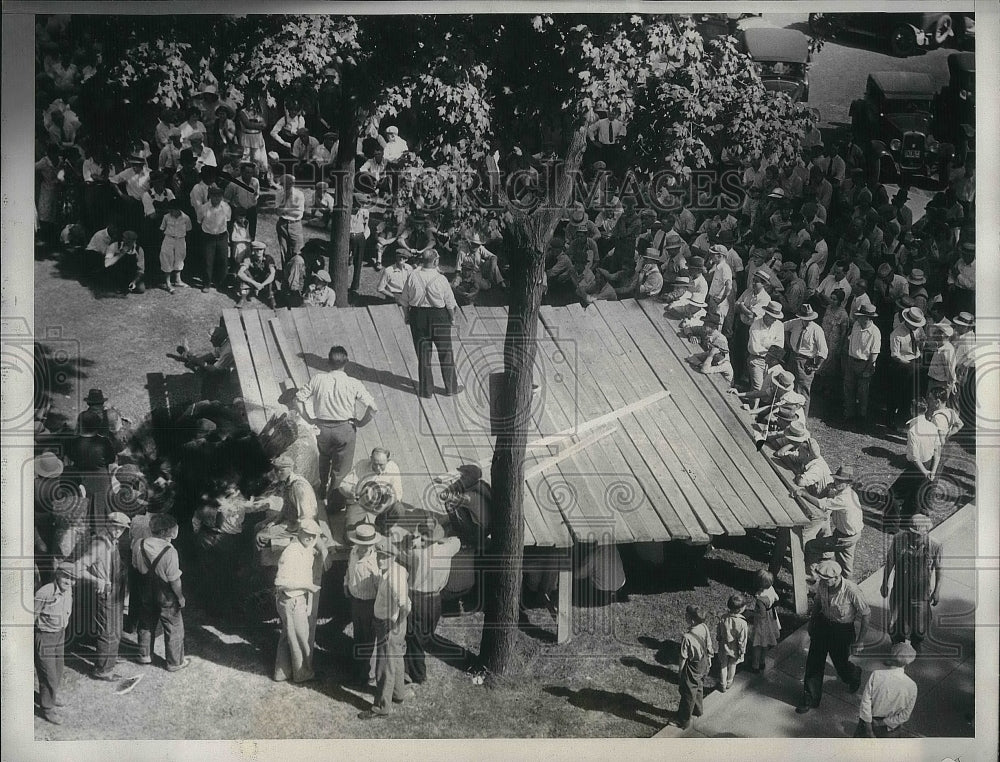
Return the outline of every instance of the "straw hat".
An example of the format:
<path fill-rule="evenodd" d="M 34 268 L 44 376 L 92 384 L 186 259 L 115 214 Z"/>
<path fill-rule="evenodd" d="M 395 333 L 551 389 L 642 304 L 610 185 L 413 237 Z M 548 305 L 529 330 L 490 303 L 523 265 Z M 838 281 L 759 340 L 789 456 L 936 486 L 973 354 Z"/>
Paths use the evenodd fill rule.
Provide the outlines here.
<path fill-rule="evenodd" d="M 792 388 L 794 384 L 794 376 L 790 372 L 782 370 L 774 375 L 774 382 L 780 389 L 788 390 Z"/>
<path fill-rule="evenodd" d="M 305 518 L 300 521 L 298 525 L 298 533 L 305 534 L 318 537 L 322 535 L 322 531 L 318 522 L 313 519 Z"/>
<path fill-rule="evenodd" d="M 835 481 L 852 482 L 854 481 L 854 470 L 852 466 L 842 465 L 837 470 L 832 476 Z"/>
<path fill-rule="evenodd" d="M 922 327 L 926 324 L 926 320 L 921 310 L 916 307 L 909 307 L 902 310 L 901 315 L 903 320 L 909 325 L 914 328 L 918 328 Z"/>
<path fill-rule="evenodd" d="M 793 442 L 804 442 L 810 439 L 810 433 L 801 422 L 795 421 L 789 427 L 784 434 L 785 438 Z"/>
<path fill-rule="evenodd" d="M 907 279 L 910 284 L 917 286 L 926 284 L 927 280 L 925 275 L 921 269 L 913 269 Z"/>
<path fill-rule="evenodd" d="M 313 277 L 317 280 L 327 284 L 329 284 L 331 281 L 330 275 L 324 270 L 320 270 L 315 273 Z"/>
<path fill-rule="evenodd" d="M 47 451 L 41 454 L 34 459 L 34 468 L 36 476 L 43 478 L 57 478 L 64 472 L 64 464 L 54 453 Z"/>
<path fill-rule="evenodd" d="M 925 535 L 930 532 L 933 527 L 933 521 L 927 514 L 917 513 L 910 518 L 909 529 L 915 533 L 922 535 Z"/>
<path fill-rule="evenodd" d="M 122 527 L 125 528 L 129 528 L 131 521 L 127 515 L 123 513 L 115 511 L 108 514 L 107 519 L 109 525 Z"/>
<path fill-rule="evenodd" d="M 952 322 L 958 326 L 973 327 L 975 323 L 975 318 L 971 313 L 963 311 L 953 318 Z"/>
<path fill-rule="evenodd" d="M 347 538 L 352 544 L 365 546 L 374 545 L 385 539 L 372 525 L 362 523 L 347 532 Z"/>
<path fill-rule="evenodd" d="M 810 304 L 804 302 L 800 307 L 796 314 L 796 317 L 805 320 L 814 320 L 818 318 L 818 315 Z"/>
<path fill-rule="evenodd" d="M 771 300 L 764 308 L 764 313 L 771 316 L 779 319 L 783 317 L 783 311 L 780 303 Z"/>

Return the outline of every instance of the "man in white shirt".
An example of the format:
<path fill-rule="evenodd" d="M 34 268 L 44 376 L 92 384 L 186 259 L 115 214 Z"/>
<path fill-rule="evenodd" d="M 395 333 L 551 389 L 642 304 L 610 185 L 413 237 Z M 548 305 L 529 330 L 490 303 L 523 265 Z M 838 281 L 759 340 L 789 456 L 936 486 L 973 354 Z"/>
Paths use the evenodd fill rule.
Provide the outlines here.
<path fill-rule="evenodd" d="M 374 685 L 375 677 L 373 666 L 376 638 L 375 633 L 374 606 L 382 575 L 374 547 L 385 539 L 369 524 L 361 524 L 347 532 L 346 538 L 352 545 L 348 560 L 348 566 L 344 581 L 344 592 L 350 602 L 354 641 L 352 652 L 354 666 L 353 673 L 354 684 L 359 686 Z"/>
<path fill-rule="evenodd" d="M 857 415 L 858 427 L 865 428 L 869 427 L 868 410 L 870 384 L 875 371 L 876 362 L 881 349 L 881 333 L 872 320 L 879 316 L 871 305 L 862 305 L 861 309 L 853 315 L 855 319 L 848 341 L 848 353 L 844 373 L 844 418 L 848 423 Z"/>
<path fill-rule="evenodd" d="M 904 668 L 916 659 L 916 651 L 909 643 L 896 643 L 892 648 L 890 658 L 884 662 L 889 668 L 872 671 L 862 693 L 859 709 L 859 720 L 854 738 L 891 738 L 898 737 L 903 726 L 911 716 L 918 694 L 917 684 L 905 674 Z"/>
<path fill-rule="evenodd" d="M 204 145 L 204 135 L 200 132 L 195 132 L 190 135 L 190 139 L 192 153 L 195 159 L 195 168 L 200 169 L 205 166 L 217 167 L 217 160 L 213 150 Z"/>
<path fill-rule="evenodd" d="M 800 306 L 795 318 L 783 324 L 786 337 L 786 344 L 790 351 L 789 359 L 790 369 L 795 377 L 795 391 L 806 398 L 804 409 L 807 416 L 810 401 L 811 387 L 816 371 L 828 357 L 828 347 L 824 332 L 816 322 L 818 315 L 810 304 L 806 303 Z"/>
<path fill-rule="evenodd" d="M 180 165 L 180 154 L 183 148 L 180 129 L 175 127 L 171 127 L 168 133 L 168 142 L 164 145 L 159 154 L 158 161 L 158 166 L 160 170 L 171 169 L 177 169 Z"/>
<path fill-rule="evenodd" d="M 302 162 L 310 162 L 314 160 L 315 152 L 319 145 L 319 141 L 310 135 L 308 128 L 303 126 L 297 130 L 296 135 L 297 136 L 291 147 L 291 153 L 294 158 Z"/>
<path fill-rule="evenodd" d="M 107 227 L 94 233 L 86 247 L 85 256 L 85 268 L 92 271 L 103 270 L 105 258 L 109 247 L 120 240 L 122 230 L 114 223 L 109 223 Z"/>
<path fill-rule="evenodd" d="M 380 143 L 383 149 L 385 161 L 391 164 L 398 162 L 409 149 L 406 141 L 399 136 L 398 126 L 388 126 L 385 131 L 385 139 L 380 138 Z"/>
<path fill-rule="evenodd" d="M 277 264 L 279 269 L 283 269 L 284 263 L 292 259 L 297 253 L 301 251 L 304 244 L 302 222 L 305 212 L 305 197 L 302 191 L 295 187 L 295 177 L 290 174 L 284 174 L 280 180 L 281 190 L 276 209 L 278 217 L 276 224 L 276 233 L 279 251 L 279 255 Z"/>
<path fill-rule="evenodd" d="M 449 280 L 437 270 L 438 254 L 432 248 L 423 254 L 421 267 L 408 274 L 398 301 L 404 312 L 404 320 L 410 327 L 411 335 L 418 361 L 418 395 L 423 398 L 430 398 L 434 392 L 431 358 L 432 347 L 436 347 L 441 367 L 446 397 L 460 393 L 464 387 L 459 386 L 455 368 L 451 332 L 457 304 Z"/>
<path fill-rule="evenodd" d="M 319 451 L 319 474 L 321 490 L 326 496 L 328 507 L 343 505 L 338 490 L 347 470 L 353 462 L 357 428 L 367 425 L 378 411 L 375 400 L 361 382 L 347 375 L 345 371 L 348 361 L 347 350 L 341 346 L 333 346 L 328 357 L 331 370 L 315 376 L 295 394 L 300 415 L 321 428 L 317 443 Z M 359 402 L 366 410 L 360 419 L 356 418 L 356 409 Z"/>
<path fill-rule="evenodd" d="M 367 242 L 371 235 L 370 224 L 370 211 L 366 204 L 366 198 L 359 194 L 355 194 L 352 204 L 352 210 L 350 220 L 350 230 L 349 247 L 352 266 L 352 279 L 350 291 L 355 294 L 360 288 L 362 268 Z"/>
<path fill-rule="evenodd" d="M 807 542 L 804 549 L 807 564 L 832 556 L 835 561 L 841 565 L 844 578 L 849 579 L 853 578 L 853 564 L 856 546 L 864 525 L 864 517 L 859 498 L 854 488 L 854 472 L 851 466 L 841 466 L 832 476 L 832 483 L 826 487 L 824 497 L 815 497 L 804 490 L 796 490 L 795 494 L 822 512 L 822 517 L 829 521 L 829 527 L 821 528 L 816 538 Z"/>
<path fill-rule="evenodd" d="M 359 171 L 358 188 L 367 192 L 387 191 L 390 186 L 390 180 L 388 176 L 389 167 L 384 154 L 384 150 L 380 144 L 374 150 L 372 157 L 363 163 Z"/>
<path fill-rule="evenodd" d="M 405 249 L 397 249 L 394 264 L 384 270 L 380 279 L 377 289 L 377 293 L 389 300 L 398 301 L 403 289 L 406 279 L 413 268 L 407 261 L 410 253 Z"/>
<path fill-rule="evenodd" d="M 317 559 L 321 569 L 326 556 L 326 547 L 321 539 L 322 531 L 315 519 L 307 518 L 299 522 L 296 534 L 282 552 L 278 560 L 275 587 L 276 606 L 281 624 L 274 674 L 275 681 L 307 682 L 315 679 L 312 662 L 315 632 L 309 623 L 314 600 L 318 597 L 321 587 L 318 580 Z"/>
<path fill-rule="evenodd" d="M 753 392 L 760 389 L 763 383 L 766 368 L 765 357 L 770 347 L 775 346 L 783 347 L 785 339 L 783 324 L 781 320 L 783 314 L 781 306 L 778 302 L 771 301 L 763 309 L 763 314 L 752 323 L 749 328 L 747 348 L 747 370 L 750 381 L 750 387 Z"/>
<path fill-rule="evenodd" d="M 208 189 L 208 201 L 195 208 L 201 231 L 202 248 L 204 261 L 204 275 L 202 283 L 202 292 L 208 292 L 213 286 L 219 290 L 224 288 L 228 274 L 228 261 L 229 249 L 228 226 L 232 216 L 231 209 L 222 198 L 222 189 L 212 184 Z"/>
<path fill-rule="evenodd" d="M 707 296 L 709 308 L 718 315 L 724 324 L 729 309 L 734 287 L 733 272 L 726 258 L 729 251 L 725 245 L 715 244 L 709 248 L 709 260 L 712 266 L 710 273 L 711 280 Z"/>
<path fill-rule="evenodd" d="M 398 551 L 388 538 L 384 538 L 376 547 L 379 565 L 382 575 L 374 605 L 376 644 L 376 685 L 374 702 L 370 710 L 361 714 L 360 718 L 365 719 L 385 716 L 391 713 L 393 703 L 402 703 L 414 697 L 413 689 L 406 689 L 404 660 L 406 625 L 411 606 L 408 590 L 408 575 L 406 569 L 397 562 Z"/>
<path fill-rule="evenodd" d="M 335 161 L 339 145 L 339 133 L 333 131 L 329 131 L 323 134 L 322 142 L 314 149 L 313 156 L 313 160 L 322 167 L 326 165 L 331 164 Z"/>
<path fill-rule="evenodd" d="M 897 426 L 902 415 L 907 419 L 912 415 L 912 406 L 919 379 L 918 375 L 925 337 L 923 329 L 927 321 L 918 307 L 908 307 L 901 311 L 901 321 L 889 334 L 889 363 L 886 375 L 887 425 L 891 427 Z"/>
<path fill-rule="evenodd" d="M 819 284 L 816 291 L 825 306 L 829 306 L 832 293 L 838 289 L 842 289 L 845 294 L 852 294 L 852 287 L 846 277 L 845 263 L 838 261 L 833 264 L 831 271 Z"/>
<path fill-rule="evenodd" d="M 950 270 L 948 279 L 949 287 L 949 307 L 951 311 L 965 311 L 974 312 L 976 305 L 975 294 L 976 276 L 975 253 L 975 241 L 963 240 L 960 245 L 960 256 Z"/>
<path fill-rule="evenodd" d="M 363 494 L 367 492 L 365 503 L 370 506 L 372 500 L 370 493 L 374 487 L 381 496 L 377 504 L 388 506 L 403 499 L 403 489 L 401 476 L 398 464 L 391 460 L 391 452 L 383 447 L 375 447 L 368 458 L 359 461 L 345 477 L 338 488 L 348 504 L 346 527 L 351 528 L 365 519 L 365 506 L 357 505 Z"/>

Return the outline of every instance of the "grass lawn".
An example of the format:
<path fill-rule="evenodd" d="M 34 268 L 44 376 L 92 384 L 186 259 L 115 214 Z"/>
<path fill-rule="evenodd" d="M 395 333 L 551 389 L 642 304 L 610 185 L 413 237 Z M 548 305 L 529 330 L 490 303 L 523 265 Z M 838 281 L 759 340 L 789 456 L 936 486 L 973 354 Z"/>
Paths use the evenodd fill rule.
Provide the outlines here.
<path fill-rule="evenodd" d="M 429 660 L 429 682 L 419 688 L 416 702 L 402 706 L 389 718 L 365 721 L 356 716 L 370 705 L 371 695 L 341 687 L 340 676 L 345 674 L 350 628 L 341 599 L 330 592 L 319 631 L 317 665 L 325 678 L 305 686 L 274 683 L 270 676 L 277 635 L 276 622 L 242 628 L 217 620 L 194 604 L 186 612 L 187 650 L 195 659 L 191 668 L 176 674 L 127 662 L 118 669 L 126 675 L 143 672 L 146 676 L 130 694 L 117 696 L 113 685 L 87 679 L 86 649 L 68 660 L 65 724 L 57 727 L 36 719 L 36 737 L 58 739 L 164 738 L 168 739 L 379 737 L 649 737 L 665 725 L 678 701 L 675 667 L 685 605 L 696 602 L 719 616 L 729 595 L 749 589 L 752 572 L 768 563 L 769 541 L 764 533 L 722 539 L 706 554 L 702 579 L 683 574 L 687 550 L 667 545 L 667 567 L 648 566 L 625 551 L 629 599 L 601 608 L 574 607 L 575 637 L 569 645 L 555 646 L 553 616 L 545 609 L 530 609 L 523 627 L 512 680 L 494 688 L 476 686 L 462 668 L 463 649 L 477 650 L 482 615 L 448 616 L 438 631 L 448 652 Z M 53 351 L 66 350 L 65 377 L 48 381 L 54 399 L 49 428 L 76 417 L 89 388 L 98 386 L 124 415 L 138 422 L 156 405 L 184 406 L 200 397 L 197 378 L 165 355 L 186 339 L 194 352 L 208 351 L 208 334 L 234 300 L 225 295 L 186 288 L 172 295 L 158 289 L 126 297 L 99 293 L 83 285 L 72 271 L 52 259 L 34 265 L 36 336 Z M 832 467 L 851 462 L 873 495 L 894 479 L 902 464 L 903 440 L 851 434 L 826 426 L 821 402 L 809 423 Z M 950 443 L 945 476 L 957 495 L 969 495 L 974 489 L 974 458 L 958 443 Z M 885 534 L 866 526 L 856 557 L 860 579 L 880 568 L 888 544 Z M 790 580 L 784 572 L 777 587 L 786 607 L 779 612 L 787 633 L 800 624 L 789 610 Z M 258 237 L 274 245 L 273 216 L 261 215 Z M 969 497 L 944 501 L 934 519 L 940 522 Z M 377 274 L 366 268 L 361 293 L 373 294 Z M 133 641 L 125 639 L 122 655 L 134 654 Z M 307 238 L 322 234 L 307 227 Z"/>

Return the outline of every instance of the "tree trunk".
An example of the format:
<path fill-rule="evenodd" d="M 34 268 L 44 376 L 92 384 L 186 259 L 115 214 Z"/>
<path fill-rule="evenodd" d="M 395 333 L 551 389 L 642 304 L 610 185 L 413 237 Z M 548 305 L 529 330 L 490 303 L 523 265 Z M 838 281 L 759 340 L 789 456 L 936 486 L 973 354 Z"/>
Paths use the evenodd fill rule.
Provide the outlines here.
<path fill-rule="evenodd" d="M 348 78 L 350 73 L 345 69 L 342 84 L 342 105 L 339 122 L 339 141 L 334 173 L 330 180 L 335 192 L 336 205 L 331 219 L 332 225 L 329 251 L 330 259 L 329 269 L 337 307 L 349 307 L 348 290 L 350 282 L 350 221 L 354 191 L 356 151 L 359 117 L 352 106 L 354 101 L 350 96 Z"/>
<path fill-rule="evenodd" d="M 505 232 L 505 249 L 512 266 L 508 292 L 511 298 L 504 348 L 504 381 L 500 408 L 506 413 L 501 423 L 492 463 L 493 524 L 490 548 L 490 567 L 485 576 L 484 625 L 480 650 L 480 662 L 491 674 L 502 676 L 509 670 L 517 634 L 522 573 L 524 527 L 523 518 L 524 464 L 527 434 L 526 422 L 531 406 L 534 362 L 537 348 L 538 315 L 541 300 L 546 247 L 570 199 L 576 174 L 579 169 L 586 143 L 586 129 L 580 128 L 572 133 L 562 166 L 556 171 L 548 200 L 529 217 L 515 210 Z"/>

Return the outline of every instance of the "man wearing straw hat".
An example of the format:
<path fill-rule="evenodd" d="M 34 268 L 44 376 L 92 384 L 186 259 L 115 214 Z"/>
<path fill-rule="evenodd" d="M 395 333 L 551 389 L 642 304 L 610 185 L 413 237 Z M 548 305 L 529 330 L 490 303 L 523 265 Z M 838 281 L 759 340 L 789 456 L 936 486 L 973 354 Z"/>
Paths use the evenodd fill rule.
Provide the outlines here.
<path fill-rule="evenodd" d="M 397 248 L 395 252 L 394 264 L 384 269 L 375 292 L 388 300 L 397 301 L 401 295 L 406 278 L 413 268 L 408 262 L 410 251 L 404 248 Z"/>
<path fill-rule="evenodd" d="M 817 369 L 821 366 L 828 356 L 828 347 L 824 332 L 815 322 L 818 316 L 811 304 L 803 303 L 799 308 L 794 319 L 784 323 L 788 353 L 786 362 L 795 379 L 795 391 L 806 397 L 805 410 L 808 416 L 811 387 Z"/>
<path fill-rule="evenodd" d="M 921 310 L 914 305 L 900 310 L 901 321 L 889 334 L 889 350 L 890 360 L 886 377 L 886 425 L 890 427 L 898 426 L 901 416 L 908 420 L 912 413 L 913 400 L 919 387 L 919 371 L 925 337 L 923 328 L 927 322 Z"/>
<path fill-rule="evenodd" d="M 356 685 L 364 686 L 374 681 L 374 671 L 372 667 L 375 652 L 374 605 L 382 575 L 374 547 L 384 540 L 372 524 L 362 523 L 347 532 L 346 538 L 351 544 L 347 570 L 344 581 L 344 592 L 350 603 L 353 637 L 352 659 L 354 665 L 353 680 Z"/>
<path fill-rule="evenodd" d="M 385 716 L 391 713 L 393 703 L 402 703 L 414 697 L 413 690 L 406 688 L 404 658 L 407 621 L 411 606 L 408 590 L 408 575 L 406 570 L 397 560 L 398 550 L 388 537 L 383 537 L 375 547 L 381 576 L 374 604 L 376 647 L 376 690 L 372 709 L 362 713 L 359 718 L 366 719 Z"/>
<path fill-rule="evenodd" d="M 861 696 L 858 725 L 854 734 L 854 738 L 898 738 L 903 727 L 910 717 L 918 695 L 918 686 L 903 670 L 916 659 L 917 652 L 906 642 L 893 645 L 889 658 L 884 662 L 888 669 L 874 670 L 869 677 Z"/>
<path fill-rule="evenodd" d="M 852 693 L 860 689 L 862 669 L 849 661 L 849 657 L 860 652 L 867 631 L 870 608 L 857 584 L 843 578 L 841 566 L 835 561 L 829 560 L 819 563 L 815 571 L 818 581 L 812 614 L 808 626 L 810 641 L 805 670 L 803 697 L 795 712 L 804 714 L 819 706 L 822 698 L 824 673 L 828 656 L 832 660 L 838 676 L 846 683 Z"/>
<path fill-rule="evenodd" d="M 865 304 L 854 314 L 855 320 L 848 341 L 847 362 L 845 366 L 843 387 L 844 399 L 844 420 L 849 423 L 857 416 L 858 425 L 863 428 L 868 427 L 868 412 L 870 384 L 875 371 L 876 362 L 881 349 L 881 334 L 873 321 L 878 315 L 873 306 Z"/>
<path fill-rule="evenodd" d="M 864 525 L 864 519 L 859 497 L 854 489 L 854 469 L 850 466 L 841 466 L 833 476 L 832 482 L 826 489 L 822 497 L 815 497 L 804 490 L 796 490 L 795 494 L 819 510 L 830 525 L 821 529 L 817 537 L 805 544 L 806 559 L 826 558 L 832 554 L 834 560 L 840 564 L 845 579 L 852 579 L 855 549 Z"/>
<path fill-rule="evenodd" d="M 781 306 L 778 302 L 771 301 L 763 307 L 763 314 L 749 325 L 747 347 L 747 370 L 751 390 L 758 390 L 762 387 L 766 368 L 765 357 L 769 348 L 773 346 L 784 346 L 785 340 L 784 329 L 782 321 L 783 314 Z"/>

